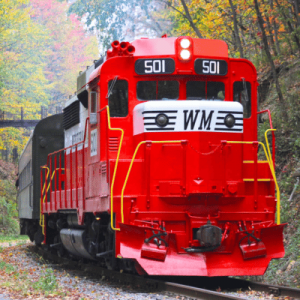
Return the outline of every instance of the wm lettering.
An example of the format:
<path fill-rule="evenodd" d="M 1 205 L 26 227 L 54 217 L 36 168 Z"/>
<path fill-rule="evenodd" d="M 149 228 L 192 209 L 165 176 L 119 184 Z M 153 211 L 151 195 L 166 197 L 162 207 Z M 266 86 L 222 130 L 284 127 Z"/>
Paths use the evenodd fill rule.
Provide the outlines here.
<path fill-rule="evenodd" d="M 198 130 L 210 130 L 211 122 L 214 111 L 210 111 L 207 117 L 206 115 L 206 111 L 202 109 L 202 113 L 201 115 L 200 110 L 185 110 L 183 111 L 184 115 L 184 130 L 189 130 L 187 129 L 193 130 L 197 122 L 197 120 L 199 125 Z"/>

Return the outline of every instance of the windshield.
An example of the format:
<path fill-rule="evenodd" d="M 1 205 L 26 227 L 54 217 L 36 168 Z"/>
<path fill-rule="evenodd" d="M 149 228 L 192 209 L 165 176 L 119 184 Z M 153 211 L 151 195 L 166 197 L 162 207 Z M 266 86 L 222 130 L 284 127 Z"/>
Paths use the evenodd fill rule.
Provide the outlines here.
<path fill-rule="evenodd" d="M 139 81 L 137 84 L 137 96 L 138 100 L 174 100 L 178 99 L 179 95 L 179 82 L 177 81 Z"/>
<path fill-rule="evenodd" d="M 221 101 L 225 99 L 225 85 L 223 82 L 207 81 L 187 81 L 181 82 L 173 80 L 174 81 L 167 81 L 163 80 L 159 81 L 158 80 L 154 81 L 141 81 L 137 82 L 137 96 L 138 100 L 142 101 L 153 100 L 177 100 L 179 97 L 179 87 L 184 88 L 183 84 L 186 85 L 186 100 L 216 100 Z"/>
<path fill-rule="evenodd" d="M 218 82 L 196 81 L 188 81 L 186 85 L 186 99 L 189 100 L 224 100 L 225 98 L 225 86 L 223 82 Z"/>

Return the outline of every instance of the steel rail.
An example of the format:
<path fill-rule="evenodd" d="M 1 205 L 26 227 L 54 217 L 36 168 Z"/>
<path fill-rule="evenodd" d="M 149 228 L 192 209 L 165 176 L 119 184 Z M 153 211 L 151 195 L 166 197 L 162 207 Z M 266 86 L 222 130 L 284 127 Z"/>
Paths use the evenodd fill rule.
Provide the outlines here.
<path fill-rule="evenodd" d="M 242 279 L 228 278 L 230 280 L 238 286 L 245 289 L 250 289 L 271 294 L 275 296 L 286 296 L 291 297 L 295 299 L 300 299 L 300 289 L 283 286 L 269 284 L 252 281 L 250 281 Z"/>

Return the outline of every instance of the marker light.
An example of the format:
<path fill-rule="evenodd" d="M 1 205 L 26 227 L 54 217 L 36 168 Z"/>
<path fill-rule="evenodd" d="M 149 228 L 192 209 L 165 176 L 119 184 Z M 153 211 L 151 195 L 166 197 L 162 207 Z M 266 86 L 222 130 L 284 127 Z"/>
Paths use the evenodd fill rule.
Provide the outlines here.
<path fill-rule="evenodd" d="M 182 39 L 180 42 L 180 46 L 185 49 L 187 49 L 191 44 L 190 40 L 186 39 Z"/>
<path fill-rule="evenodd" d="M 190 51 L 188 50 L 182 50 L 180 53 L 181 58 L 185 60 L 189 59 L 191 55 Z"/>

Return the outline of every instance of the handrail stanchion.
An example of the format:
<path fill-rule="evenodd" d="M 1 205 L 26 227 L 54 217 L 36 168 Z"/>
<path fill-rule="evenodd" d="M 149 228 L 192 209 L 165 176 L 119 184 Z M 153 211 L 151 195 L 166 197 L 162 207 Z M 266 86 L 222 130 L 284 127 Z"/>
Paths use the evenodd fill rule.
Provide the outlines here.
<path fill-rule="evenodd" d="M 66 210 L 68 208 L 67 201 L 67 169 L 68 171 L 67 166 L 67 154 L 66 156 L 67 151 L 65 148 L 64 153 L 65 169 L 65 177 L 64 192 L 64 198 L 65 206 Z"/>
<path fill-rule="evenodd" d="M 275 182 L 277 199 L 277 224 L 280 225 L 280 192 L 279 187 L 277 181 L 275 172 L 273 168 L 272 158 L 268 155 L 265 145 L 261 142 L 257 142 L 257 141 L 254 143 L 257 143 L 262 146 L 265 155 L 268 162 L 269 166 L 274 182 Z M 236 144 L 252 144 L 255 142 L 234 141 L 227 141 L 227 143 Z"/>
<path fill-rule="evenodd" d="M 258 148 L 258 143 L 253 143 L 254 161 L 254 208 L 257 209 L 258 205 L 258 161 L 257 163 L 258 157 L 258 152 L 257 154 Z"/>
<path fill-rule="evenodd" d="M 50 182 L 50 191 L 49 196 L 50 200 L 49 198 L 50 202 L 50 210 L 54 209 L 53 208 L 53 203 L 51 195 L 52 191 L 52 177 L 51 179 L 52 175 L 51 177 L 52 173 L 52 156 L 50 156 L 50 174 L 49 178 Z M 48 195 L 48 192 L 47 193 Z"/>
<path fill-rule="evenodd" d="M 56 192 L 57 188 L 56 190 L 57 184 L 57 174 L 56 170 L 57 166 L 57 156 L 55 152 L 54 157 L 54 168 L 55 166 L 54 171 L 54 191 L 55 193 L 54 197 L 55 201 L 54 206 L 55 212 L 57 209 L 57 197 Z"/>
<path fill-rule="evenodd" d="M 150 207 L 150 164 L 151 146 L 151 141 L 146 141 L 145 150 L 145 163 L 146 167 L 145 172 L 146 180 L 146 201 L 147 209 L 151 208 Z"/>
<path fill-rule="evenodd" d="M 124 214 L 123 210 L 124 196 L 124 192 L 130 175 L 134 160 L 141 145 L 151 142 L 149 141 L 141 141 L 137 146 L 132 157 L 131 162 L 128 169 L 124 182 L 123 187 L 121 193 L 121 218 L 123 224 L 124 222 Z M 178 143 L 182 143 L 182 141 L 180 140 L 173 140 L 169 141 L 151 141 L 152 144 L 162 144 L 166 143 L 167 144 Z M 119 228 L 118 230 L 120 230 Z"/>
<path fill-rule="evenodd" d="M 62 153 L 60 150 L 59 155 L 59 182 L 60 198 L 60 208 L 62 208 L 62 199 L 61 195 L 62 189 L 62 179 L 61 181 L 62 175 Z"/>
<path fill-rule="evenodd" d="M 77 149 L 78 151 L 77 147 L 78 148 L 76 144 L 75 155 L 75 159 L 76 173 L 75 171 L 76 179 L 76 186 L 75 184 L 76 188 L 76 206 L 78 209 L 78 154 Z"/>
<path fill-rule="evenodd" d="M 73 145 L 70 149 L 70 156 L 69 154 L 70 160 L 70 208 L 73 208 L 73 175 L 72 177 L 73 173 Z"/>

